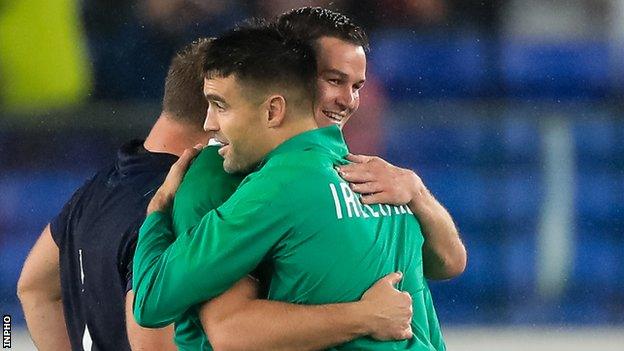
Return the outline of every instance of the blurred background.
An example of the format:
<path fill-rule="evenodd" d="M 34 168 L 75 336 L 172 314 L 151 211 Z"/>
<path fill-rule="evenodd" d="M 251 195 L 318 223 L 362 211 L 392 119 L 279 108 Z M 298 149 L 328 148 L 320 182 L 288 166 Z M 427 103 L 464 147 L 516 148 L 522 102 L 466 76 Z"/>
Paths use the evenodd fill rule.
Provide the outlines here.
<path fill-rule="evenodd" d="M 250 16 L 271 17 L 291 8 L 316 4 L 341 11 L 356 19 L 368 31 L 372 46 L 361 108 L 345 129 L 353 152 L 382 155 L 391 162 L 415 170 L 454 217 L 469 252 L 469 263 L 464 275 L 451 281 L 431 284 L 439 316 L 450 350 L 620 350 L 624 342 L 624 41 L 624 0 L 462 0 L 227 1 L 143 0 L 14 0 L 0 2 L 0 266 L 0 312 L 13 316 L 14 349 L 31 349 L 15 290 L 22 263 L 38 235 L 78 186 L 115 156 L 116 148 L 129 138 L 144 137 L 158 115 L 166 69 L 174 51 L 197 37 L 215 35 Z"/>

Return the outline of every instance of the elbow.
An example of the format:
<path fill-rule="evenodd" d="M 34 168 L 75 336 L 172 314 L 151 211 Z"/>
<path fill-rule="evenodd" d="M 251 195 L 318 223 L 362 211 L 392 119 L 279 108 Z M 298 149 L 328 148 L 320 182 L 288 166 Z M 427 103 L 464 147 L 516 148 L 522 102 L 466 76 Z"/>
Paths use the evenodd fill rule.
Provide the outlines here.
<path fill-rule="evenodd" d="M 464 246 L 462 246 L 453 252 L 449 252 L 445 255 L 437 259 L 435 263 L 425 265 L 425 275 L 428 279 L 437 280 L 446 280 L 458 277 L 465 271 L 467 263 L 467 254 Z"/>
<path fill-rule="evenodd" d="M 18 298 L 22 304 L 26 301 L 32 299 L 33 296 L 37 294 L 37 292 L 41 290 L 37 286 L 34 281 L 27 276 L 23 274 L 21 274 L 17 284 L 17 291 L 16 291 Z"/>
<path fill-rule="evenodd" d="M 238 343 L 243 339 L 237 336 L 236 330 L 230 330 L 228 322 L 226 318 L 221 318 L 216 314 L 209 314 L 207 318 L 202 318 L 203 327 L 210 344 L 215 351 L 232 351 L 247 350 L 250 348 Z"/>
<path fill-rule="evenodd" d="M 467 254 L 465 250 L 462 245 L 462 250 L 452 257 L 450 257 L 447 261 L 446 265 L 446 269 L 447 277 L 443 279 L 449 279 L 457 277 L 465 271 L 467 263 Z"/>
<path fill-rule="evenodd" d="M 60 287 L 56 289 L 52 287 L 48 284 L 44 283 L 37 279 L 26 274 L 26 275 L 22 273 L 17 283 L 16 294 L 22 306 L 26 304 L 41 303 L 53 303 L 60 302 L 62 298 Z"/>
<path fill-rule="evenodd" d="M 16 291 L 18 298 L 22 303 L 23 305 L 24 300 L 28 299 L 28 297 L 32 291 L 32 288 L 23 275 L 21 275 L 18 281 L 17 286 L 17 291 Z"/>

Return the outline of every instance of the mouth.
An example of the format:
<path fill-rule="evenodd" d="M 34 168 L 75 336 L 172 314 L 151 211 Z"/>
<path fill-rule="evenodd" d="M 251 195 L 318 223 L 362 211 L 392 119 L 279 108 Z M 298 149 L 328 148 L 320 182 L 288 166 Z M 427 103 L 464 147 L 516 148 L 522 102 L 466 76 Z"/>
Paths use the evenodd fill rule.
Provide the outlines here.
<path fill-rule="evenodd" d="M 344 113 L 338 113 L 330 111 L 322 110 L 323 114 L 333 123 L 338 125 L 342 124 L 344 120 L 348 117 L 348 114 Z"/>
<path fill-rule="evenodd" d="M 218 153 L 220 156 L 225 157 L 225 155 L 229 147 L 229 144 L 226 144 L 219 148 Z"/>
<path fill-rule="evenodd" d="M 210 138 L 207 145 L 210 146 L 221 146 L 225 144 L 217 138 Z"/>
<path fill-rule="evenodd" d="M 224 156 L 226 152 L 229 145 L 229 143 L 220 138 L 216 136 L 212 138 L 209 141 L 208 145 L 211 146 L 221 146 L 218 151 L 219 155 Z"/>

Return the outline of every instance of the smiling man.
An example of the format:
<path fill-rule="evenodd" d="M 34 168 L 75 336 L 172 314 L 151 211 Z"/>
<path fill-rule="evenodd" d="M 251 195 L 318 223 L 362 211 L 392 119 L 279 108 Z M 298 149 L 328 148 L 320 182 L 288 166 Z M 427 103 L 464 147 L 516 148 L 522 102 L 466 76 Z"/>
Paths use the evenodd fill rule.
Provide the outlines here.
<path fill-rule="evenodd" d="M 297 39 L 304 40 L 313 45 L 317 54 L 317 87 L 315 109 L 315 118 L 319 127 L 337 124 L 342 127 L 357 109 L 360 101 L 360 90 L 365 82 L 367 41 L 364 32 L 344 15 L 323 8 L 301 8 L 284 14 L 276 20 L 282 33 Z M 414 172 L 396 167 L 377 157 L 349 156 L 354 163 L 342 168 L 345 179 L 354 180 L 353 191 L 363 191 L 373 184 L 379 187 L 377 191 L 362 195 L 362 202 L 369 204 L 377 203 L 407 204 L 419 219 L 425 236 L 425 243 L 423 247 L 423 260 L 425 275 L 432 279 L 446 279 L 460 274 L 465 267 L 466 253 L 450 215 L 434 198 Z M 310 339 L 319 340 L 319 335 L 332 335 L 340 332 L 340 328 L 325 328 L 324 333 L 314 332 L 332 318 L 323 315 L 313 319 L 307 312 L 295 310 L 295 306 L 284 306 L 274 309 L 264 300 L 258 299 L 268 281 L 245 278 L 223 296 L 213 300 L 203 307 L 202 321 L 211 341 L 245 349 L 255 346 L 261 341 L 266 341 L 266 348 L 274 348 L 277 341 L 284 344 Z M 213 201 L 215 187 L 206 175 L 220 172 L 213 164 L 221 161 L 214 151 L 207 147 L 192 165 L 175 198 L 173 221 L 176 232 L 183 232 L 191 226 L 198 223 L 201 216 L 220 204 Z M 438 350 L 445 348 L 435 313 L 429 289 L 425 285 L 425 294 L 429 311 L 432 339 Z M 231 337 L 241 332 L 254 338 L 239 338 Z M 303 326 L 301 320 L 311 321 Z"/>
<path fill-rule="evenodd" d="M 376 311 L 368 310 L 366 314 L 354 312 L 346 304 L 311 306 L 287 304 L 262 299 L 270 279 L 270 269 L 262 267 L 252 274 L 259 279 L 244 278 L 228 291 L 204 306 L 202 312 L 202 322 L 213 344 L 241 349 L 276 349 L 281 345 L 304 349 L 332 345 L 355 338 L 368 328 L 370 335 L 380 338 L 397 337 L 401 336 L 399 318 L 382 323 L 374 323 L 384 319 L 372 315 Z M 323 8 L 301 8 L 282 15 L 276 21 L 282 34 L 311 43 L 317 54 L 317 67 L 315 117 L 318 126 L 337 124 L 342 127 L 359 107 L 359 93 L 365 80 L 367 41 L 364 32 L 344 15 Z M 369 204 L 380 202 L 403 205 L 407 204 L 420 220 L 425 238 L 423 249 L 423 263 L 427 278 L 440 279 L 452 277 L 463 271 L 466 255 L 452 220 L 444 208 L 435 200 L 415 173 L 393 166 L 378 158 L 350 156 L 354 163 L 343 168 L 344 177 L 360 181 L 352 185 L 355 192 L 374 184 L 381 186 L 381 190 L 362 196 L 362 202 Z M 219 206 L 233 193 L 243 176 L 224 173 L 222 166 L 223 160 L 217 153 L 218 147 L 211 146 L 204 149 L 193 162 L 175 197 L 172 217 L 174 232 L 180 235 L 197 224 L 207 212 Z M 198 318 L 199 305 L 187 310 L 176 324 L 176 342 L 181 349 L 198 349 L 201 343 L 208 345 Z M 400 296 L 389 284 L 386 276 L 365 295 L 364 303 L 372 296 L 378 298 L 379 308 L 402 306 Z M 425 297 L 429 312 L 431 339 L 439 351 L 444 345 L 428 288 L 425 284 Z M 363 181 L 362 173 L 368 175 L 368 181 Z M 240 334 L 248 335 L 248 338 L 234 337 Z M 344 316 L 361 316 L 354 320 Z"/>
<path fill-rule="evenodd" d="M 406 329 L 415 336 L 405 341 L 382 342 L 360 338 L 343 347 L 362 349 L 404 349 L 433 350 L 422 262 L 422 236 L 418 222 L 406 206 L 371 206 L 361 203 L 333 168 L 346 162 L 347 149 L 337 126 L 315 129 L 312 95 L 315 69 L 312 52 L 300 45 L 289 46 L 273 28 L 238 30 L 216 40 L 207 56 L 205 93 L 210 103 L 206 125 L 224 145 L 218 151 L 224 158 L 223 167 L 230 172 L 257 170 L 246 178 L 229 200 L 203 217 L 199 224 L 177 238 L 171 231 L 170 217 L 166 212 L 192 154 L 188 151 L 174 167 L 148 207 L 149 215 L 141 231 L 134 264 L 135 314 L 139 323 L 156 325 L 165 323 L 190 307 L 220 294 L 263 262 L 271 265 L 270 299 L 313 305 L 326 303 L 357 301 L 378 278 L 397 270 L 405 272 L 399 287 L 413 296 L 414 317 Z M 343 218 L 335 209 L 337 202 L 354 216 Z M 327 119 L 340 118 L 330 114 Z"/>

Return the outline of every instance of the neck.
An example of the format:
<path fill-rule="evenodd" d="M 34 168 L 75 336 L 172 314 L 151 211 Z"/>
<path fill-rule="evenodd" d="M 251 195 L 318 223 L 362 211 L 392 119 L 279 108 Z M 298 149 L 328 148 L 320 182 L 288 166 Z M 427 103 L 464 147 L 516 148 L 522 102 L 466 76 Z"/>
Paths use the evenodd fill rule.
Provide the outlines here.
<path fill-rule="evenodd" d="M 190 148 L 200 143 L 205 145 L 208 140 L 208 134 L 202 130 L 171 118 L 167 113 L 162 112 L 158 119 L 152 128 L 144 143 L 145 149 L 151 152 L 166 153 L 172 154 L 178 156 L 182 154 L 185 149 Z"/>
<path fill-rule="evenodd" d="M 289 121 L 288 125 L 283 128 L 277 128 L 272 138 L 271 151 L 280 145 L 287 140 L 295 136 L 308 131 L 313 130 L 319 128 L 315 121 L 313 117 L 297 117 L 295 118 L 289 118 L 288 121 Z"/>

